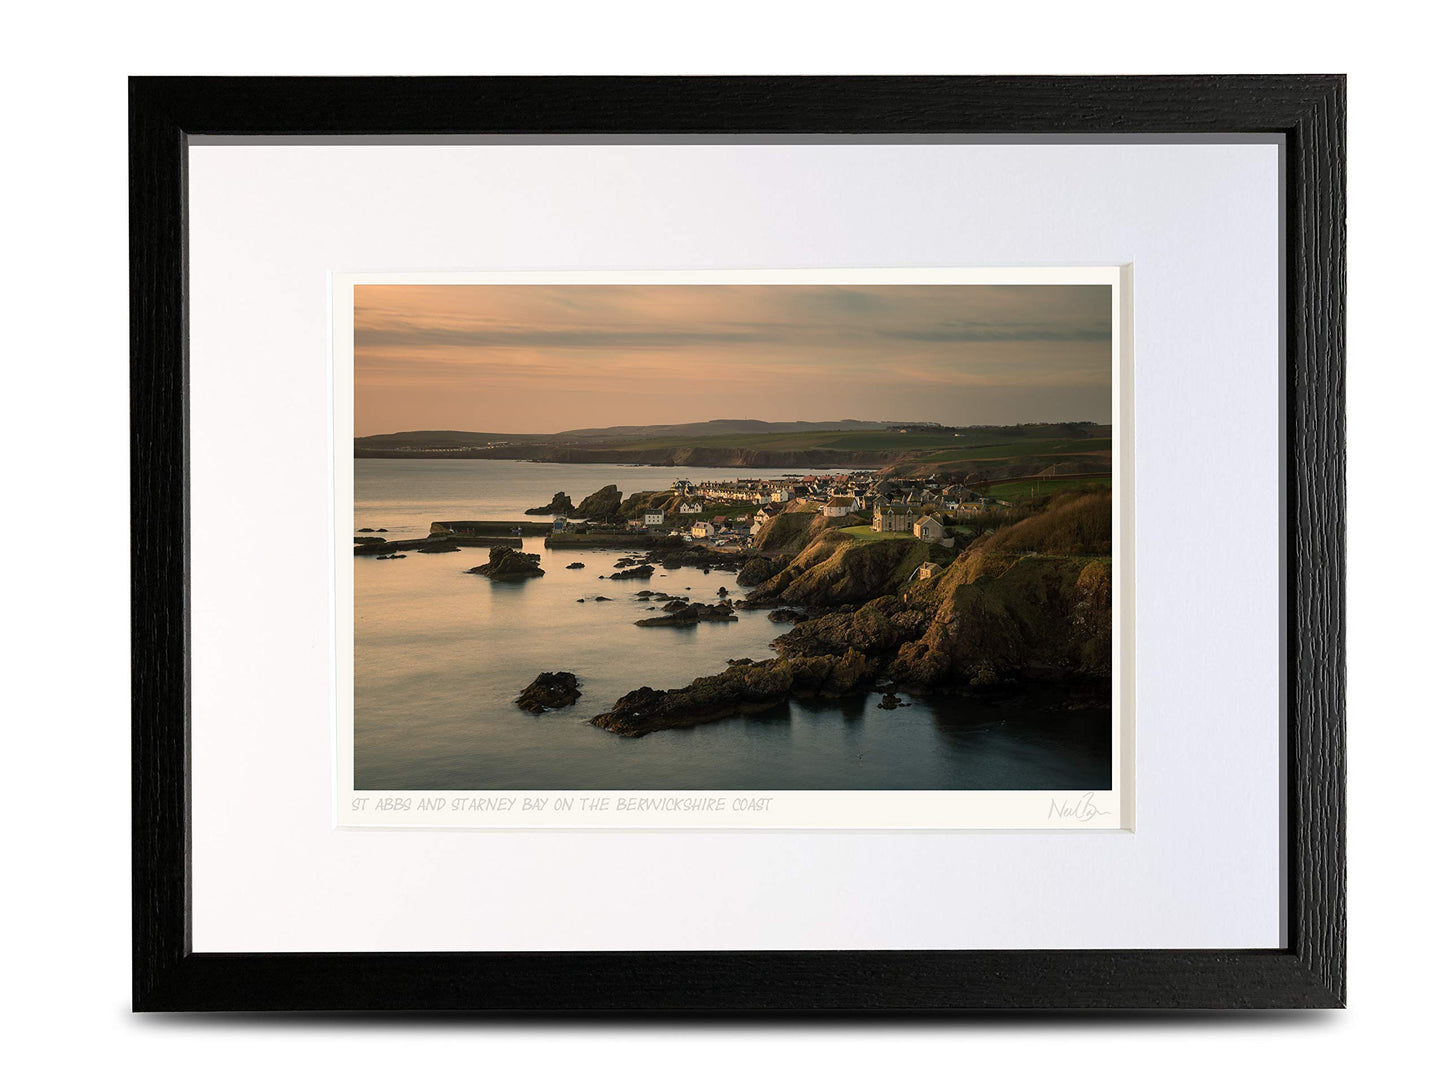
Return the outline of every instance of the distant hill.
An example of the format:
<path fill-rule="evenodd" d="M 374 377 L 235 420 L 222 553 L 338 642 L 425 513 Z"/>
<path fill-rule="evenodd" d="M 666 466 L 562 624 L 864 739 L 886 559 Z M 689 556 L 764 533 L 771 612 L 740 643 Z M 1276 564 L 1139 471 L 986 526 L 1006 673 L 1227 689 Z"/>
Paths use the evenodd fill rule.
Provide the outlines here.
<path fill-rule="evenodd" d="M 412 431 L 356 437 L 357 447 L 366 449 L 435 447 L 483 447 L 493 444 L 571 443 L 585 441 L 618 441 L 657 438 L 686 438 L 727 434 L 755 434 L 881 430 L 893 423 L 860 420 L 771 422 L 752 419 L 718 419 L 700 422 L 643 426 L 619 426 L 570 430 L 547 434 L 527 434 L 441 430 L 431 431 Z"/>
<path fill-rule="evenodd" d="M 356 438 L 353 451 L 357 458 L 446 458 L 524 460 L 559 463 L 640 463 L 681 468 L 808 469 L 835 467 L 886 469 L 896 477 L 926 477 L 938 473 L 978 482 L 1034 478 L 1046 471 L 1049 478 L 1106 475 L 1111 471 L 1113 440 L 1110 426 L 1087 422 L 1029 423 L 1007 426 L 946 427 L 935 424 L 843 422 L 773 422 L 718 420 L 669 426 L 617 427 L 545 435 L 423 431 Z"/>
<path fill-rule="evenodd" d="M 581 438 L 628 439 L 652 437 L 702 436 L 737 433 L 776 433 L 885 429 L 888 423 L 850 419 L 815 422 L 800 421 L 784 422 L 769 422 L 753 419 L 717 419 L 701 422 L 646 426 L 629 426 L 568 430 L 555 435 L 560 438 Z"/>
<path fill-rule="evenodd" d="M 487 433 L 463 431 L 442 430 L 438 431 L 411 431 L 355 437 L 355 442 L 358 446 L 376 448 L 433 446 L 438 447 L 483 446 L 494 443 L 534 442 L 548 439 L 550 434 Z"/>

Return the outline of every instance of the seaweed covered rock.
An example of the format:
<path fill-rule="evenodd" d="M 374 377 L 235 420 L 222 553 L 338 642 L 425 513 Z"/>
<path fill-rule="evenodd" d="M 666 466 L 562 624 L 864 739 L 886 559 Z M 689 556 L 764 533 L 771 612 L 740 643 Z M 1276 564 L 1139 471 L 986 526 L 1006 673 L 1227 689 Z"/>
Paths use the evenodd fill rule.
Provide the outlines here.
<path fill-rule="evenodd" d="M 525 711 L 538 714 L 574 704 L 581 696 L 577 676 L 570 672 L 543 672 L 521 692 L 515 703 Z"/>
<path fill-rule="evenodd" d="M 541 555 L 505 546 L 491 547 L 489 554 L 489 560 L 486 564 L 467 569 L 468 573 L 482 575 L 497 581 L 517 581 L 544 575 L 544 571 L 540 567 Z"/>

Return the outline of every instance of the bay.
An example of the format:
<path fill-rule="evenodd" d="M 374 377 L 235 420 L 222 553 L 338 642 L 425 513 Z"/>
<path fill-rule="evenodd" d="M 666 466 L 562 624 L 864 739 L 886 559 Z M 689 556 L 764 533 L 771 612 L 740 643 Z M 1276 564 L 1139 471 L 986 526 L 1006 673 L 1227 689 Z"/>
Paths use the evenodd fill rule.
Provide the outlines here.
<path fill-rule="evenodd" d="M 543 577 L 506 585 L 464 572 L 487 559 L 484 548 L 437 555 L 410 552 L 405 560 L 354 559 L 355 785 L 361 790 L 631 789 L 1107 789 L 1111 780 L 1108 710 L 1057 711 L 1057 692 L 1017 690 L 998 700 L 937 696 L 891 711 L 878 707 L 879 695 L 789 703 L 771 711 L 627 740 L 588 723 L 630 689 L 677 687 L 724 668 L 730 658 L 770 658 L 770 641 L 785 630 L 760 611 L 738 611 L 739 621 L 682 628 L 637 628 L 632 622 L 656 613 L 634 594 L 643 588 L 715 602 L 719 586 L 739 595 L 733 575 L 692 569 L 660 570 L 649 580 L 607 580 L 623 551 L 545 549 L 541 537 L 525 539 L 525 548 L 542 554 Z M 627 493 L 668 488 L 680 473 L 695 481 L 738 477 L 740 470 L 481 460 L 357 459 L 354 527 L 386 528 L 389 537 L 423 536 L 434 519 L 522 519 L 525 508 L 543 505 L 559 490 L 576 501 L 610 483 Z M 572 670 L 581 680 L 583 697 L 571 707 L 533 717 L 512 702 L 541 671 Z M 788 471 L 752 472 L 751 477 L 783 477 Z"/>

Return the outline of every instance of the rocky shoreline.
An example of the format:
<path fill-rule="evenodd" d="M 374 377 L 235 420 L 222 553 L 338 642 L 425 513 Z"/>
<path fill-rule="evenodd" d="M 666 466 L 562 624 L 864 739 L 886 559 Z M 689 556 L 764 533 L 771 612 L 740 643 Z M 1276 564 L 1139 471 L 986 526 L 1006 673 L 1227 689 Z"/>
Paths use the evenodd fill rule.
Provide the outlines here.
<path fill-rule="evenodd" d="M 689 619 L 708 609 L 758 608 L 793 626 L 772 642 L 779 657 L 767 661 L 733 660 L 723 672 L 698 678 L 681 689 L 637 688 L 589 721 L 619 736 L 633 737 L 769 709 L 794 698 L 844 697 L 870 690 L 884 691 L 888 710 L 909 706 L 898 696 L 1004 695 L 1027 686 L 1081 687 L 1088 702 L 1106 701 L 1112 656 L 1111 563 L 1108 536 L 1089 535 L 1100 521 L 1099 495 L 1048 499 L 1040 509 L 1058 553 L 1018 547 L 1038 544 L 1040 526 L 1024 520 L 951 555 L 916 540 L 860 541 L 833 529 L 816 533 L 796 555 L 786 559 L 738 558 L 730 567 L 759 581 L 746 598 L 705 608 L 691 602 L 674 610 Z M 913 578 L 920 564 L 948 560 L 943 572 L 922 580 Z M 637 624 L 660 625 L 682 623 L 655 617 Z"/>

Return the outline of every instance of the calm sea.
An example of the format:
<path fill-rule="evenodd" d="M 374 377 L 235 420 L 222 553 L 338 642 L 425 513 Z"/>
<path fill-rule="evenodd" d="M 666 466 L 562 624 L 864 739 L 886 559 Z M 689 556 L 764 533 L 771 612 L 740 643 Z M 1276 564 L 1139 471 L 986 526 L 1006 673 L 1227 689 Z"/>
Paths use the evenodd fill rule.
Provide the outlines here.
<path fill-rule="evenodd" d="M 1026 698 L 990 705 L 946 697 L 887 712 L 877 707 L 879 695 L 791 704 L 760 714 L 626 740 L 591 726 L 588 720 L 636 686 L 675 687 L 723 668 L 729 658 L 769 658 L 771 640 L 785 630 L 760 611 L 740 611 L 737 623 L 706 623 L 690 628 L 637 628 L 632 622 L 651 614 L 633 592 L 644 588 L 715 601 L 719 586 L 738 594 L 733 576 L 688 569 L 656 572 L 650 581 L 607 581 L 622 551 L 548 550 L 531 537 L 525 548 L 543 553 L 544 577 L 507 585 L 463 573 L 486 560 L 486 550 L 471 548 L 448 554 L 409 554 L 405 560 L 355 559 L 355 787 L 371 789 L 1106 789 L 1110 786 L 1110 722 L 1107 710 L 1050 711 Z M 494 461 L 490 460 L 355 460 L 355 527 L 385 527 L 392 537 L 416 537 L 438 519 L 516 519 L 562 490 L 575 501 L 610 483 L 629 493 L 667 488 L 680 473 L 694 480 L 737 477 L 740 471 Z M 511 702 L 540 671 L 571 670 L 581 679 L 583 696 L 574 707 L 534 717 Z"/>

